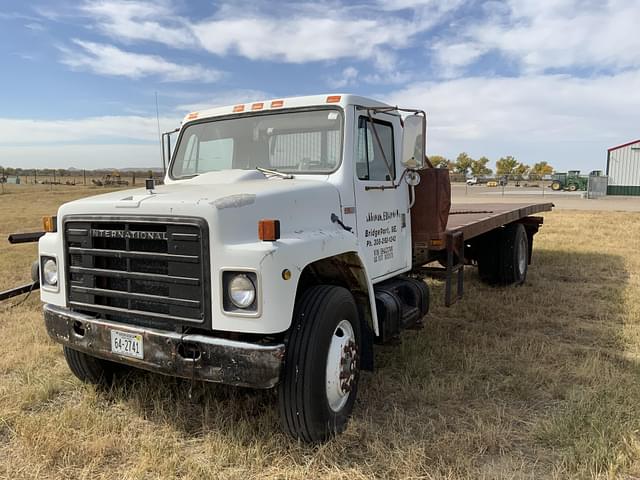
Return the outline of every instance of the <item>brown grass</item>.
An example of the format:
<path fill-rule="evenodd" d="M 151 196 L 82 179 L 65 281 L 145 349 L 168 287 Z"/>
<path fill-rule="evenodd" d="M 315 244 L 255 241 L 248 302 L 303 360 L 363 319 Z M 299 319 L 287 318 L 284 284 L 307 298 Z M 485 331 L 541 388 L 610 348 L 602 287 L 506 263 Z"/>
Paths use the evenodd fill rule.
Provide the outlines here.
<path fill-rule="evenodd" d="M 479 283 L 475 270 L 467 270 L 465 301 L 447 310 L 442 304 L 442 283 L 431 281 L 433 304 L 425 330 L 405 333 L 401 346 L 379 348 L 376 354 L 377 372 L 364 375 L 353 420 L 345 434 L 323 446 L 309 447 L 292 441 L 278 430 L 275 393 L 199 384 L 144 373 L 136 374 L 107 391 L 81 384 L 68 372 L 59 346 L 48 339 L 41 320 L 37 295 L 15 308 L 0 304 L 0 478 L 373 478 L 631 478 L 640 475 L 640 240 L 640 214 L 563 211 L 547 215 L 537 243 L 527 285 L 520 288 L 494 289 Z M 0 289 L 27 280 L 35 246 L 9 246 L 3 241 L 9 231 L 39 228 L 40 216 L 54 211 L 59 203 L 90 192 L 66 189 L 66 193 L 44 192 L 0 196 Z"/>

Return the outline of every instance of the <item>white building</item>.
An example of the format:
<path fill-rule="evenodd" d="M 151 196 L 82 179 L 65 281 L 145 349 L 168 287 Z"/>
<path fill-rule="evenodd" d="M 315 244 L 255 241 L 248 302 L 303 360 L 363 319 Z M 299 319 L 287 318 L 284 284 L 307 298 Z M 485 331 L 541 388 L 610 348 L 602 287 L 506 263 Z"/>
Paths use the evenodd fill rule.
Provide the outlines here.
<path fill-rule="evenodd" d="M 640 195 L 640 139 L 617 146 L 608 149 L 606 173 L 608 177 L 608 182 L 607 195 Z"/>

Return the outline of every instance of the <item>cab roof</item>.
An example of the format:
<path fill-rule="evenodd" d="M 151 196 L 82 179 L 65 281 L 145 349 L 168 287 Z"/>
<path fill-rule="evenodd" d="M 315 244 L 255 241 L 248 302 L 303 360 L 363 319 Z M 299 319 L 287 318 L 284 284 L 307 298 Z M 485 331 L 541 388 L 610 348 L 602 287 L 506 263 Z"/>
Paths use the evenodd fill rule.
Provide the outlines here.
<path fill-rule="evenodd" d="M 389 105 L 370 98 L 360 96 L 351 94 L 329 93 L 320 95 L 279 98 L 242 103 L 212 108 L 190 113 L 185 116 L 183 123 L 193 120 L 245 112 L 277 110 L 284 108 L 293 108 L 334 105 L 339 106 L 343 108 L 349 105 L 357 105 L 367 107 L 391 107 Z"/>

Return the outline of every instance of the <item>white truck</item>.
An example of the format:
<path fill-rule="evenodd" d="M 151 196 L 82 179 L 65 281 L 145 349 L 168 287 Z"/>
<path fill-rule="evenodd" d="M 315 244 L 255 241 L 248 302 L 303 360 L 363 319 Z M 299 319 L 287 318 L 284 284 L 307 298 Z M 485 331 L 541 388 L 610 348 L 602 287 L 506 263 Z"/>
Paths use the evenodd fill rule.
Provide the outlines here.
<path fill-rule="evenodd" d="M 62 345 L 70 369 L 81 381 L 110 383 L 122 365 L 190 379 L 257 388 L 278 388 L 279 408 L 283 430 L 306 442 L 322 442 L 345 428 L 356 400 L 360 370 L 373 368 L 373 344 L 390 342 L 405 328 L 419 328 L 429 308 L 429 291 L 422 277 L 431 272 L 444 274 L 448 305 L 461 296 L 463 264 L 477 264 L 484 281 L 501 284 L 524 282 L 534 234 L 543 220 L 530 214 L 551 209 L 551 204 L 462 206 L 450 210 L 448 172 L 430 168 L 425 154 L 426 122 L 424 112 L 399 108 L 358 96 L 342 94 L 289 98 L 229 106 L 188 114 L 180 127 L 163 186 L 113 192 L 62 204 L 56 217 L 45 218 L 46 231 L 39 240 L 39 280 L 47 332 Z M 445 268 L 428 268 L 423 266 L 438 259 Z"/>

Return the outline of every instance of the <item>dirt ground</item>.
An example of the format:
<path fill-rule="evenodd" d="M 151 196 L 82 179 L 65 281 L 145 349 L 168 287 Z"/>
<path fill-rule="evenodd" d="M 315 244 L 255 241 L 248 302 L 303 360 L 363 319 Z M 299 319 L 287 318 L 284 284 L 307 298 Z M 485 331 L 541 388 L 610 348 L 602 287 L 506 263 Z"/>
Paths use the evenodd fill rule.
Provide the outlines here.
<path fill-rule="evenodd" d="M 278 429 L 276 393 L 195 383 L 139 372 L 106 389 L 81 384 L 67 369 L 60 346 L 51 341 L 45 332 L 37 293 L 0 304 L 0 475 L 1 479 L 97 479 L 220 478 L 355 479 L 384 478 L 443 479 L 640 478 L 640 213 L 566 210 L 562 207 L 546 214 L 525 286 L 495 289 L 481 283 L 474 268 L 465 269 L 465 299 L 450 308 L 443 307 L 443 282 L 428 279 L 433 301 L 423 330 L 404 333 L 400 344 L 376 349 L 376 371 L 363 375 L 354 415 L 346 433 L 322 446 L 307 446 L 291 440 Z M 41 215 L 54 213 L 60 203 L 105 189 L 19 190 L 0 196 L 0 290 L 28 280 L 30 264 L 37 252 L 34 244 L 11 246 L 5 240 L 9 232 L 39 229 Z"/>
<path fill-rule="evenodd" d="M 488 187 L 484 185 L 468 186 L 464 184 L 452 184 L 452 196 L 453 202 L 462 203 L 523 203 L 552 202 L 557 209 L 565 209 L 599 211 L 617 211 L 640 212 L 640 196 L 608 196 L 596 199 L 583 198 L 584 192 L 554 192 L 547 188 L 533 188 L 509 186 L 505 187 L 503 192 L 502 187 Z"/>

